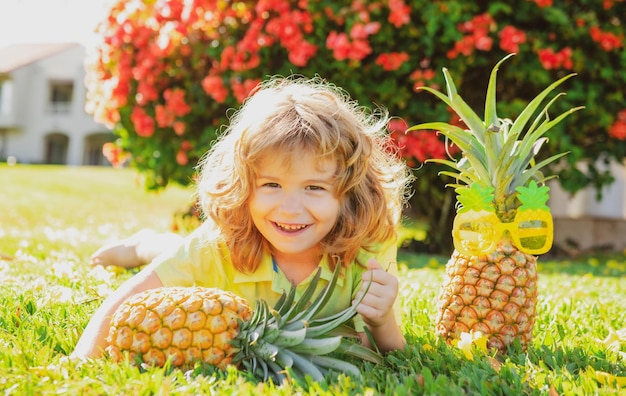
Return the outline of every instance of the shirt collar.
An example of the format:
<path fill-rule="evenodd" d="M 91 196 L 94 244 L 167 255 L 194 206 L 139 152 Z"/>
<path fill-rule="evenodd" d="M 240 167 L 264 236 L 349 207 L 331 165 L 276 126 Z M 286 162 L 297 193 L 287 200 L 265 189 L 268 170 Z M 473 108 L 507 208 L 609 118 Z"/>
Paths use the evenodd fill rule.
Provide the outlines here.
<path fill-rule="evenodd" d="M 264 254 L 262 258 L 261 262 L 259 266 L 255 271 L 251 273 L 247 273 L 241 272 L 235 269 L 234 274 L 233 280 L 235 284 L 242 283 L 249 283 L 264 282 L 266 281 L 271 282 L 274 278 L 274 274 L 272 260 L 271 256 L 268 254 Z"/>
<path fill-rule="evenodd" d="M 235 270 L 233 280 L 235 284 L 243 283 L 272 282 L 273 284 L 272 288 L 275 290 L 284 290 L 286 285 L 290 285 L 290 283 L 282 272 L 278 268 L 278 272 L 274 272 L 272 257 L 266 253 L 263 256 L 260 264 L 256 271 L 252 273 L 245 273 Z M 333 272 L 330 268 L 328 256 L 324 255 L 319 265 L 322 269 L 320 278 L 328 282 L 332 279 Z M 304 280 L 301 284 L 309 284 L 316 272 L 315 270 L 311 275 Z M 340 276 L 337 281 L 337 285 L 341 287 L 344 281 L 343 276 Z"/>

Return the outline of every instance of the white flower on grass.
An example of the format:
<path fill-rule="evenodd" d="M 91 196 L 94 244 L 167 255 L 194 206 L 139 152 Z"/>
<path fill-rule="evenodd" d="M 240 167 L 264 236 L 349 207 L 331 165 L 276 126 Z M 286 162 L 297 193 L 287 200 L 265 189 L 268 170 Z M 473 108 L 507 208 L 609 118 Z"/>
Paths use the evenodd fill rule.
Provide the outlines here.
<path fill-rule="evenodd" d="M 71 280 L 74 276 L 74 269 L 72 263 L 68 261 L 57 261 L 52 266 L 52 271 L 55 277 L 62 279 L 66 279 Z"/>
<path fill-rule="evenodd" d="M 16 275 L 16 268 L 11 266 L 6 262 L 0 261 L 0 282 L 5 286 L 11 284 L 15 285 L 19 285 L 21 280 Z"/>
<path fill-rule="evenodd" d="M 18 249 L 15 254 L 14 256 L 16 260 L 21 262 L 28 263 L 36 264 L 40 263 L 40 260 L 36 257 L 22 250 L 23 249 Z"/>
<path fill-rule="evenodd" d="M 95 266 L 88 274 L 90 278 L 97 282 L 102 283 L 109 285 L 111 284 L 114 278 L 114 273 L 106 269 L 102 266 Z"/>
<path fill-rule="evenodd" d="M 38 305 L 50 305 L 56 303 L 69 303 L 74 302 L 74 293 L 72 289 L 68 287 L 57 285 L 48 288 L 44 294 L 39 300 Z"/>
<path fill-rule="evenodd" d="M 37 278 L 33 280 L 30 284 L 30 288 L 37 291 L 44 290 L 44 289 L 47 285 L 47 283 L 44 277 L 37 277 Z"/>
<path fill-rule="evenodd" d="M 61 227 L 44 227 L 43 232 L 46 237 L 47 241 L 62 241 L 71 245 L 76 246 L 87 241 L 87 234 L 82 230 L 75 227 L 69 227 L 65 228 Z"/>
<path fill-rule="evenodd" d="M 97 227 L 97 231 L 99 234 L 104 236 L 109 235 L 114 231 L 114 225 L 111 223 L 103 223 L 105 224 L 101 224 Z"/>
<path fill-rule="evenodd" d="M 96 292 L 99 297 L 105 298 L 111 294 L 114 290 L 113 283 L 115 279 L 115 274 L 112 272 L 101 266 L 95 266 L 88 274 L 88 275 L 92 283 L 96 285 L 95 288 Z"/>
<path fill-rule="evenodd" d="M 460 339 L 454 341 L 453 343 L 464 353 L 465 357 L 469 360 L 473 360 L 473 345 L 475 345 L 478 350 L 484 353 L 487 352 L 487 338 L 479 331 L 474 332 L 472 329 L 470 332 L 462 332 L 460 335 Z"/>
<path fill-rule="evenodd" d="M 602 340 L 596 338 L 597 342 L 603 345 L 609 350 L 614 352 L 620 355 L 624 358 L 626 358 L 626 353 L 621 352 L 622 345 L 626 345 L 626 328 L 621 329 L 616 331 L 609 327 L 609 334 Z"/>
<path fill-rule="evenodd" d="M 99 297 L 105 298 L 112 294 L 115 289 L 106 284 L 101 284 L 96 287 L 96 292 Z"/>

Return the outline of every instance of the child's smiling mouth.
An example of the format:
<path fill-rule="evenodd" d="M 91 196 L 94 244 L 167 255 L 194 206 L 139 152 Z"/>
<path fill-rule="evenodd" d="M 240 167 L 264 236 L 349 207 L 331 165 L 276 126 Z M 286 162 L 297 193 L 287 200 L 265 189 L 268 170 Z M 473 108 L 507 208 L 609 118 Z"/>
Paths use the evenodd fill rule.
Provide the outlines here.
<path fill-rule="evenodd" d="M 283 231 L 290 232 L 296 232 L 304 229 L 308 227 L 308 225 L 304 224 L 290 224 L 274 222 L 272 223 L 279 229 Z"/>

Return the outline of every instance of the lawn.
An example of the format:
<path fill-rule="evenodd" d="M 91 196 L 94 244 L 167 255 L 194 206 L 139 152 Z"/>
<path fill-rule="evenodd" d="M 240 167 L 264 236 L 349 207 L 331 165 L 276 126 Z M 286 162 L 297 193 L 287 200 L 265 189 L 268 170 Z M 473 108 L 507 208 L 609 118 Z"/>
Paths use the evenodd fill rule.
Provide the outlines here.
<path fill-rule="evenodd" d="M 145 395 L 152 394 L 222 394 L 257 395 L 326 394 L 330 395 L 419 394 L 553 395 L 626 394 L 626 258 L 622 255 L 583 257 L 575 259 L 541 259 L 538 312 L 533 343 L 527 351 L 513 350 L 506 356 L 497 356 L 474 347 L 471 360 L 458 348 L 437 341 L 432 324 L 439 285 L 443 279 L 445 258 L 401 252 L 400 261 L 403 328 L 408 341 L 406 350 L 389 354 L 381 365 L 356 362 L 366 375 L 363 381 L 345 375 L 330 377 L 322 383 L 296 382 L 280 385 L 259 383 L 244 373 L 232 369 L 225 372 L 187 371 L 153 368 L 141 369 L 103 359 L 80 364 L 66 360 L 92 314 L 107 294 L 130 276 L 132 272 L 88 267 L 89 254 L 104 242 L 126 236 L 145 226 L 166 231 L 171 225 L 174 212 L 185 209 L 191 199 L 192 189 L 172 188 L 157 194 L 144 191 L 135 172 L 129 169 L 89 168 L 20 165 L 12 167 L 0 164 L 0 253 L 8 258 L 0 260 L 0 391 L 6 395 L 79 394 Z"/>

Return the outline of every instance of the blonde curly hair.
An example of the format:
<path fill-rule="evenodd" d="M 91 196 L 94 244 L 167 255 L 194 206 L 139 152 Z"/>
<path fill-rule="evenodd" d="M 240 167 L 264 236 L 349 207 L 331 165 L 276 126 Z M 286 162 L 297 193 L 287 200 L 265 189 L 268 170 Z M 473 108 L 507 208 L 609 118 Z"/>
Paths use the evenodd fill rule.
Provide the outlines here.
<path fill-rule="evenodd" d="M 340 212 L 335 226 L 321 242 L 323 251 L 346 266 L 354 262 L 360 249 L 372 251 L 376 244 L 395 238 L 403 206 L 407 199 L 411 174 L 390 143 L 385 129 L 389 119 L 387 110 L 379 109 L 376 114 L 360 106 L 342 89 L 319 78 L 307 79 L 300 77 L 274 77 L 261 84 L 232 116 L 230 124 L 199 163 L 198 199 L 209 224 L 217 226 L 229 250 L 234 267 L 243 272 L 255 272 L 264 253 L 269 251 L 268 243 L 254 225 L 248 206 L 260 162 L 267 154 L 275 156 L 285 152 L 285 160 L 290 160 L 293 152 L 306 151 L 322 160 L 336 163 L 334 193 L 340 202 Z"/>

